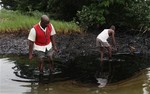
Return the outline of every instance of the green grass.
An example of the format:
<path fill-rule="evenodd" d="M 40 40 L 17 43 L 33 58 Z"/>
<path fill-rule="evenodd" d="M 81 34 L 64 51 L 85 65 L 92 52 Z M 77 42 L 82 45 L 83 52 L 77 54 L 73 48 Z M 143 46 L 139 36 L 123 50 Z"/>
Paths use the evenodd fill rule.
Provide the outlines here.
<path fill-rule="evenodd" d="M 20 14 L 22 13 L 11 11 L 5 10 L 1 10 L 0 13 L 0 32 L 15 32 L 21 30 L 27 30 L 33 26 L 33 24 L 37 23 L 38 21 L 39 20 L 35 17 L 24 15 Z"/>
<path fill-rule="evenodd" d="M 32 26 L 40 21 L 40 19 L 39 14 L 37 17 L 35 16 L 24 15 L 19 12 L 15 11 L 5 10 L 0 10 L 0 32 L 4 33 L 6 32 L 10 32 L 25 31 L 29 31 L 32 27 Z M 56 31 L 59 33 L 64 32 L 62 33 L 75 32 L 80 32 L 80 27 L 76 24 L 73 22 L 58 21 L 50 19 L 52 20 L 50 20 L 51 22 L 54 26 Z"/>
<path fill-rule="evenodd" d="M 55 27 L 57 32 L 61 32 L 65 33 L 72 32 L 80 32 L 80 27 L 73 22 L 57 21 L 51 20 L 51 24 L 52 22 L 54 26 Z"/>

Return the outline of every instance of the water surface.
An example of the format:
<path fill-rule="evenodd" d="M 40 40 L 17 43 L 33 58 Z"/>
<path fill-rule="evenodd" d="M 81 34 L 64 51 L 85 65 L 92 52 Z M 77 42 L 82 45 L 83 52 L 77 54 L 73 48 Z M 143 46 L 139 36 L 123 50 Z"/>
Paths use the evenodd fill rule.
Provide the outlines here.
<path fill-rule="evenodd" d="M 21 93 L 30 91 L 30 88 L 28 87 L 24 87 L 24 85 L 27 85 L 31 83 L 21 83 L 12 81 L 12 79 L 18 79 L 18 77 L 14 75 L 13 71 L 14 72 L 15 71 L 11 68 L 16 65 L 13 63 L 15 61 L 12 61 L 7 58 L 3 58 L 1 59 L 0 60 L 0 76 L 1 74 L 0 79 L 0 94 L 21 94 Z"/>
<path fill-rule="evenodd" d="M 1 73 L 0 80 L 0 94 L 85 94 L 83 93 L 88 94 L 149 94 L 150 92 L 150 68 L 147 68 L 135 74 L 134 76 L 122 81 L 115 83 L 111 83 L 102 88 L 98 88 L 98 84 L 86 84 L 78 83 L 72 80 L 62 81 L 55 82 L 51 83 L 47 83 L 31 82 L 23 82 L 13 81 L 13 79 L 23 80 L 21 81 L 28 80 L 26 79 L 17 77 L 13 72 L 15 71 L 11 68 L 15 66 L 14 61 L 9 59 L 10 58 L 1 58 L 0 61 L 0 75 Z"/>

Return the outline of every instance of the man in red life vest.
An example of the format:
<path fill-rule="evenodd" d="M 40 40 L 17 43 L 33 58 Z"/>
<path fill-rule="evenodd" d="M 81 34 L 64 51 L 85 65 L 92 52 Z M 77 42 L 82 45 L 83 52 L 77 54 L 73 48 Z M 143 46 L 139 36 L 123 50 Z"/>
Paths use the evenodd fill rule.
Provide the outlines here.
<path fill-rule="evenodd" d="M 43 59 L 46 55 L 48 57 L 49 63 L 49 68 L 50 72 L 53 72 L 54 68 L 52 61 L 52 56 L 54 51 L 53 50 L 57 51 L 56 43 L 55 42 L 54 35 L 56 34 L 55 30 L 53 26 L 49 21 L 49 17 L 46 15 L 42 15 L 41 20 L 40 22 L 33 26 L 33 27 L 30 31 L 29 36 L 28 34 L 29 46 L 29 60 L 31 60 L 33 56 L 32 53 L 33 55 L 33 50 L 35 50 L 35 52 L 38 58 L 38 63 L 39 63 L 38 67 L 41 74 L 43 73 L 44 63 L 43 65 L 44 61 Z"/>

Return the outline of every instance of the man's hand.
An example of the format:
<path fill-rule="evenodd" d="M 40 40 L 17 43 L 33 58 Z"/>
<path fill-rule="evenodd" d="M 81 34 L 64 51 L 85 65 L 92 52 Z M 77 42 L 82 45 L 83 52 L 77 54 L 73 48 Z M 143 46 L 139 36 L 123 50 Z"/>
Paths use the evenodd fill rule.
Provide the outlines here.
<path fill-rule="evenodd" d="M 118 50 L 116 46 L 114 47 L 112 47 L 112 51 L 116 52 Z"/>
<path fill-rule="evenodd" d="M 59 51 L 55 45 L 53 48 L 57 53 Z"/>

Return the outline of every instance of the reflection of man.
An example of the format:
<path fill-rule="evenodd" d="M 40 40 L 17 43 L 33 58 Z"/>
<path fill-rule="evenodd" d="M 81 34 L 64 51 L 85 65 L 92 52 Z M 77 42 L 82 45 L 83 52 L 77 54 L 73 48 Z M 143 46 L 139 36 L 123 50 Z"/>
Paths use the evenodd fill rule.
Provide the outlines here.
<path fill-rule="evenodd" d="M 106 48 L 108 52 L 109 59 L 111 59 L 112 55 L 112 49 L 110 45 L 107 40 L 109 37 L 110 35 L 112 38 L 112 43 L 116 50 L 115 34 L 115 26 L 112 25 L 110 28 L 111 29 L 104 29 L 97 37 L 96 42 L 96 46 L 99 46 L 100 48 L 101 53 L 100 51 L 101 55 L 101 59 L 100 57 L 101 63 L 102 65 L 103 61 L 104 48 Z"/>
<path fill-rule="evenodd" d="M 34 25 L 34 26 L 30 31 L 28 38 L 29 42 L 29 59 L 31 60 L 33 56 L 32 55 L 34 49 L 38 58 L 38 61 L 39 65 L 38 65 L 40 73 L 42 74 L 43 72 L 43 66 L 44 60 L 42 59 L 46 56 L 48 57 L 49 63 L 49 68 L 50 72 L 53 72 L 54 68 L 52 61 L 53 50 L 57 51 L 56 43 L 55 42 L 54 35 L 56 34 L 55 30 L 53 26 L 49 21 L 49 17 L 47 15 L 43 15 L 41 18 L 41 20 L 38 24 Z"/>

